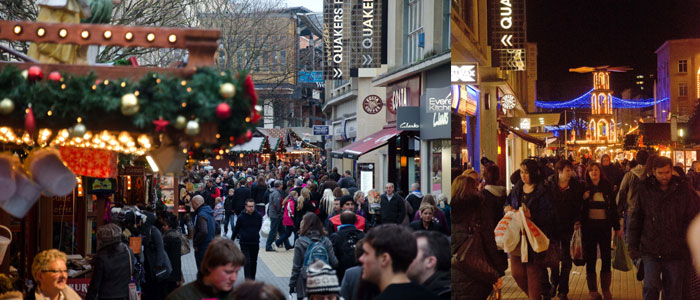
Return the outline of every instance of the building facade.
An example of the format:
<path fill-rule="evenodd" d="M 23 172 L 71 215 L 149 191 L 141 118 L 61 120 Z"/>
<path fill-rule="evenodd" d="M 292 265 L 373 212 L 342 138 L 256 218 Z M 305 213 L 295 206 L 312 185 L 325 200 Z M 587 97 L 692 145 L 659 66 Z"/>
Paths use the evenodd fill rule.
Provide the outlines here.
<path fill-rule="evenodd" d="M 655 52 L 657 55 L 657 75 L 658 79 L 657 86 L 657 103 L 655 112 L 656 122 L 669 122 L 672 114 L 678 116 L 680 120 L 687 119 L 693 112 L 700 94 L 700 39 L 680 39 L 665 41 Z"/>

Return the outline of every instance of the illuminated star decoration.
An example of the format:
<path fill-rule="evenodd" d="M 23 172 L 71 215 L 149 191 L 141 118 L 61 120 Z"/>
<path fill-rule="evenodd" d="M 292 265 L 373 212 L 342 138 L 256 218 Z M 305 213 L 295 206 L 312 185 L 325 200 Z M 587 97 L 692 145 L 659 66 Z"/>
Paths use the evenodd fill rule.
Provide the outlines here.
<path fill-rule="evenodd" d="M 155 131 L 157 133 L 160 131 L 166 132 L 165 131 L 166 126 L 169 124 L 169 121 L 165 120 L 163 120 L 162 116 L 157 120 L 152 121 L 155 126 L 156 126 Z"/>

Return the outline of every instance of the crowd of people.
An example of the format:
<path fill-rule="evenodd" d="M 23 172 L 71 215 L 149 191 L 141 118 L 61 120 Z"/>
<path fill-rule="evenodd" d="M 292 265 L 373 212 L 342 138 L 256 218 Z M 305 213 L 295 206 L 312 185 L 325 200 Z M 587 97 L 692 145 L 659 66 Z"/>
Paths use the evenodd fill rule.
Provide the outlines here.
<path fill-rule="evenodd" d="M 697 299 L 700 295 L 700 282 L 692 265 L 686 236 L 690 223 L 700 211 L 700 163 L 695 162 L 686 175 L 683 165 L 674 165 L 670 158 L 650 154 L 641 149 L 634 160 L 612 162 L 610 156 L 604 153 L 598 161 L 586 159 L 526 159 L 509 179 L 512 187 L 509 194 L 505 194 L 505 185 L 500 179 L 498 166 L 486 158 L 481 160 L 484 167 L 483 175 L 469 169 L 453 180 L 451 197 L 453 228 L 452 241 L 452 253 L 458 255 L 467 244 L 476 240 L 484 249 L 480 260 L 488 265 L 482 268 L 499 276 L 478 276 L 465 270 L 474 270 L 473 264 L 452 265 L 453 286 L 464 287 L 465 293 L 457 293 L 457 299 L 485 299 L 499 288 L 509 260 L 511 273 L 517 285 L 531 299 L 568 299 L 570 275 L 573 261 L 585 267 L 589 299 L 612 299 L 611 243 L 614 238 L 623 241 L 628 250 L 627 254 L 635 262 L 638 280 L 643 280 L 643 298 L 649 300 L 658 300 L 662 292 L 664 299 Z M 494 229 L 506 212 L 521 210 L 528 223 L 532 222 L 550 240 L 547 251 L 534 251 L 532 244 L 518 243 L 516 250 L 506 253 L 496 245 Z M 571 244 L 575 231 L 580 231 L 583 256 L 572 258 Z M 601 263 L 597 269 L 598 257 Z"/>

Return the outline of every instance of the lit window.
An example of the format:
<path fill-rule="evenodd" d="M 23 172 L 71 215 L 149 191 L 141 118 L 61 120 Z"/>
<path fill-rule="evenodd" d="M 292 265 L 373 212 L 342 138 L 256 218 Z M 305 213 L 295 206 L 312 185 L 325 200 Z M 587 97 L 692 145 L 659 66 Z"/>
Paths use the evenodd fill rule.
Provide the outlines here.
<path fill-rule="evenodd" d="M 687 73 L 687 60 L 679 60 L 678 65 L 678 72 L 681 73 Z"/>

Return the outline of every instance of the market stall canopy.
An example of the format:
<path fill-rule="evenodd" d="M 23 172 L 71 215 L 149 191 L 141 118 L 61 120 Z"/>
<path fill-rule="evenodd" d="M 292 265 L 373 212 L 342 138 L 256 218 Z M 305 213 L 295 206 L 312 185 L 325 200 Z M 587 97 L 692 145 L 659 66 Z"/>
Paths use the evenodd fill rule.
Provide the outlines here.
<path fill-rule="evenodd" d="M 527 141 L 536 145 L 540 147 L 545 147 L 547 142 L 543 139 L 538 138 L 531 135 L 523 131 L 519 130 L 516 129 L 511 126 L 508 125 L 501 120 L 499 120 L 499 126 L 501 130 L 506 130 Z"/>
<path fill-rule="evenodd" d="M 264 144 L 266 140 L 266 137 L 253 137 L 249 142 L 239 145 L 234 146 L 230 150 L 231 153 L 261 153 L 263 149 Z"/>
<path fill-rule="evenodd" d="M 257 131 L 264 136 L 271 138 L 277 138 L 281 141 L 278 143 L 291 147 L 295 146 L 296 140 L 301 142 L 300 148 L 317 149 L 321 149 L 316 146 L 306 142 L 293 130 L 289 128 L 257 128 Z"/>
<path fill-rule="evenodd" d="M 639 131 L 643 139 L 643 143 L 646 145 L 659 145 L 664 144 L 666 145 L 671 144 L 671 128 L 670 123 L 640 123 Z"/>
<path fill-rule="evenodd" d="M 271 151 L 274 152 L 278 151 L 278 150 L 280 143 L 281 140 L 279 138 L 271 137 L 267 137 L 267 138 L 269 145 Z"/>
<path fill-rule="evenodd" d="M 527 119 L 527 120 L 531 127 L 542 126 L 548 126 L 559 125 L 561 114 L 559 113 L 541 113 L 539 114 L 528 114 L 522 117 L 501 117 L 500 121 L 511 127 L 516 128 L 519 130 L 522 123 Z"/>
<path fill-rule="evenodd" d="M 383 146 L 389 142 L 389 140 L 399 135 L 402 131 L 398 130 L 394 127 L 388 127 L 355 142 L 347 146 L 337 150 L 332 151 L 331 156 L 335 158 L 346 158 L 355 159 L 364 154 Z"/>

